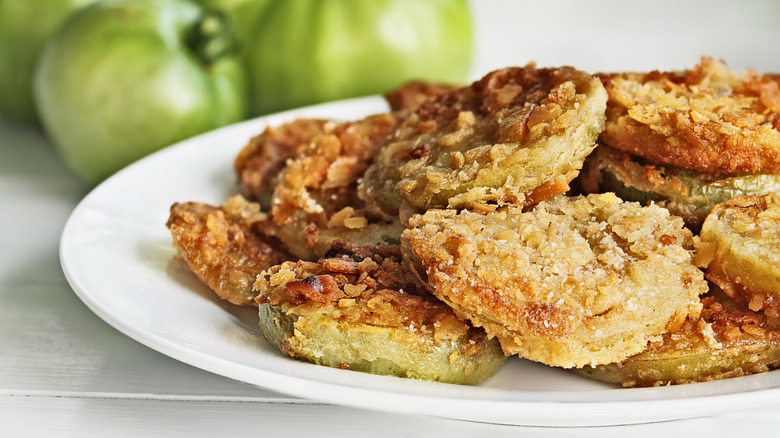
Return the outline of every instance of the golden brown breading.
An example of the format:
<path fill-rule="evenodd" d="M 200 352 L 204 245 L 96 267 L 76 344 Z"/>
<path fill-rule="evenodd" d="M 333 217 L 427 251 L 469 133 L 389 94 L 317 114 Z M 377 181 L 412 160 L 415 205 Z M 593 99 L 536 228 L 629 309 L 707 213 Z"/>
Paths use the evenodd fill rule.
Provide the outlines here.
<path fill-rule="evenodd" d="M 618 73 L 600 75 L 609 95 L 606 128 L 600 139 L 609 146 L 644 158 L 650 163 L 707 173 L 734 175 L 749 172 L 780 173 L 780 132 L 778 128 L 780 117 L 780 88 L 775 80 L 751 70 L 739 76 L 720 61 L 705 57 L 694 68 L 680 72 Z"/>
<path fill-rule="evenodd" d="M 543 69 L 530 65 L 495 71 L 469 86 L 441 94 L 425 101 L 401 123 L 397 131 L 366 172 L 360 191 L 372 212 L 392 217 L 407 209 L 421 211 L 430 208 L 460 208 L 491 209 L 496 205 L 515 204 L 520 205 L 564 192 L 583 164 L 582 160 L 592 151 L 596 137 L 603 128 L 606 94 L 599 80 L 590 75 L 570 67 Z"/>
<path fill-rule="evenodd" d="M 439 95 L 452 91 L 459 88 L 453 85 L 425 82 L 427 81 L 410 81 L 391 91 L 384 96 L 392 111 L 403 111 L 410 112 L 416 110 L 424 102 Z"/>
<path fill-rule="evenodd" d="M 701 307 L 699 295 L 708 291 L 702 272 L 692 264 L 693 236 L 680 219 L 657 206 L 623 202 L 612 193 L 584 197 L 559 196 L 542 202 L 528 213 L 517 207 L 509 207 L 485 214 L 465 211 L 434 210 L 412 217 L 402 237 L 402 250 L 407 261 L 426 281 L 435 295 L 454 308 L 457 313 L 499 339 L 505 352 L 554 366 L 569 367 L 615 362 L 642 351 L 649 341 L 672 329 L 689 314 L 697 314 Z"/>
<path fill-rule="evenodd" d="M 736 74 L 720 61 L 704 58 L 688 71 L 588 75 L 571 67 L 538 69 L 533 65 L 497 70 L 466 87 L 412 81 L 384 95 L 392 111 L 348 122 L 301 118 L 266 130 L 250 140 L 233 162 L 243 194 L 267 207 L 235 195 L 220 207 L 191 202 L 173 204 L 167 224 L 179 255 L 201 281 L 230 303 L 259 306 L 260 327 L 265 337 L 285 354 L 320 364 L 369 372 L 455 383 L 476 383 L 493 374 L 511 354 L 630 387 L 713 380 L 761 372 L 780 366 L 780 195 L 739 197 L 715 206 L 698 237 L 693 234 L 713 205 L 732 196 L 776 190 L 780 183 L 780 75 Z M 589 172 L 577 180 L 590 196 L 563 196 L 590 154 Z"/>
<path fill-rule="evenodd" d="M 701 231 L 702 247 L 698 258 L 701 266 L 707 268 L 707 277 L 722 288 L 731 298 L 747 302 L 750 310 L 764 312 L 771 317 L 780 319 L 780 195 L 772 193 L 764 195 L 736 197 L 715 206 L 705 221 Z"/>
<path fill-rule="evenodd" d="M 661 341 L 651 342 L 646 350 L 619 363 L 586 367 L 575 370 L 579 374 L 598 380 L 613 383 L 619 383 L 627 387 L 694 383 L 736 377 L 764 372 L 780 367 L 780 319 L 770 317 L 760 312 L 751 311 L 744 302 L 732 299 L 716 288 L 702 298 L 703 309 L 700 318 L 688 319 L 678 331 L 665 334 Z"/>
<path fill-rule="evenodd" d="M 303 118 L 294 120 L 276 127 L 268 127 L 260 134 L 250 139 L 249 143 L 243 148 L 234 160 L 234 170 L 238 178 L 242 193 L 247 199 L 260 202 L 268 209 L 270 206 L 270 197 L 277 183 L 278 176 L 284 167 L 287 160 L 301 154 L 304 149 L 311 139 L 324 132 L 329 121 L 318 119 L 309 119 Z"/>
<path fill-rule="evenodd" d="M 262 133 L 253 137 L 234 159 L 234 170 L 237 175 L 242 194 L 249 200 L 261 202 L 265 208 L 269 208 L 271 194 L 277 183 L 279 173 L 283 170 L 288 159 L 298 156 L 307 148 L 310 142 L 330 129 L 336 123 L 322 119 L 301 118 L 276 126 L 266 127 Z M 401 111 L 413 111 L 425 100 L 456 88 L 451 85 L 430 83 L 421 81 L 411 81 L 384 95 L 392 112 Z"/>
<path fill-rule="evenodd" d="M 369 116 L 360 121 L 326 124 L 324 132 L 311 138 L 305 148 L 296 156 L 288 160 L 276 184 L 271 201 L 271 219 L 274 226 L 272 232 L 282 240 L 293 254 L 302 259 L 316 260 L 326 254 L 334 240 L 343 240 L 359 245 L 378 245 L 397 242 L 402 227 L 397 220 L 389 223 L 381 222 L 367 214 L 356 192 L 358 182 L 376 151 L 397 125 L 397 115 L 388 113 Z"/>
<path fill-rule="evenodd" d="M 249 200 L 258 201 L 268 208 L 272 192 L 277 183 L 278 176 L 285 166 L 287 160 L 300 155 L 315 138 L 330 129 L 337 123 L 322 119 L 301 118 L 276 126 L 266 127 L 262 133 L 253 137 L 234 159 L 234 170 L 238 178 L 242 194 Z M 454 89 L 456 86 L 418 81 L 411 81 L 389 92 L 384 96 L 392 112 L 414 111 L 424 100 Z"/>
<path fill-rule="evenodd" d="M 169 219 L 166 224 L 172 236 L 174 246 L 181 257 L 200 280 L 207 285 L 220 297 L 234 304 L 246 306 L 256 306 L 254 299 L 256 293 L 252 290 L 255 277 L 265 269 L 290 259 L 286 251 L 263 240 L 256 228 L 262 221 L 263 217 L 257 203 L 249 203 L 240 196 L 230 197 L 223 207 L 216 207 L 201 203 L 191 202 L 176 203 L 171 206 Z"/>
<path fill-rule="evenodd" d="M 264 336 L 285 354 L 318 364 L 373 373 L 454 383 L 476 383 L 495 373 L 506 359 L 497 341 L 487 339 L 483 330 L 474 328 L 454 315 L 451 309 L 426 292 L 398 258 L 384 256 L 380 251 L 364 250 L 364 255 L 349 254 L 323 259 L 318 262 L 287 262 L 269 269 L 259 276 L 255 286 L 258 293 L 260 324 Z"/>

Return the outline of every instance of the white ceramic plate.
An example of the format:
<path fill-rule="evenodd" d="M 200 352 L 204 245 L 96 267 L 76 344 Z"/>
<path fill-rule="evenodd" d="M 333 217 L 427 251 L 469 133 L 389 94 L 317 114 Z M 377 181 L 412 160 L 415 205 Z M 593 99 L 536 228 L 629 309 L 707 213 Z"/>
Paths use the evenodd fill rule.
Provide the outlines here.
<path fill-rule="evenodd" d="M 509 360 L 497 375 L 478 386 L 460 386 L 374 375 L 313 365 L 285 357 L 266 343 L 257 330 L 257 317 L 252 310 L 230 306 L 217 299 L 190 274 L 171 261 L 174 253 L 165 223 L 171 203 L 178 201 L 197 201 L 219 204 L 238 190 L 232 168 L 232 161 L 246 141 L 265 127 L 305 115 L 347 120 L 386 110 L 383 99 L 372 97 L 317 106 L 240 123 L 184 141 L 135 163 L 101 184 L 79 204 L 64 228 L 60 250 L 63 269 L 75 292 L 97 315 L 128 336 L 175 359 L 224 376 L 294 396 L 331 403 L 392 412 L 420 414 L 473 421 L 509 424 L 559 426 L 627 424 L 695 417 L 780 403 L 780 371 L 709 383 L 656 388 L 624 389 L 594 382 L 571 373 L 514 358 Z"/>

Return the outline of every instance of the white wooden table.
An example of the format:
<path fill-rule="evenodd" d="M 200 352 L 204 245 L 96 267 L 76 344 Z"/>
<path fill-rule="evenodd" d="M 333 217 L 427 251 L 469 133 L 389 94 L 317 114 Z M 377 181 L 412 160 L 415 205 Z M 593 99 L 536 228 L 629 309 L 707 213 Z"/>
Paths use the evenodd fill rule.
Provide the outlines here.
<path fill-rule="evenodd" d="M 58 254 L 58 242 L 64 223 L 79 200 L 91 190 L 70 174 L 39 130 L 0 121 L 0 287 L 0 436 L 140 436 L 152 432 L 155 436 L 276 435 L 335 437 L 360 436 L 543 436 L 656 436 L 694 432 L 715 437 L 776 431 L 780 423 L 780 398 L 776 406 L 719 416 L 655 424 L 604 428 L 566 429 L 514 427 L 358 410 L 289 397 L 214 375 L 176 361 L 127 338 L 90 312 L 75 295 L 62 274 Z M 491 69 L 535 60 L 540 66 L 568 64 L 590 71 L 625 69 L 678 68 L 692 66 L 701 54 L 725 58 L 734 69 L 753 68 L 780 73 L 780 3 L 771 1 L 671 1 L 627 3 L 607 0 L 584 2 L 573 0 L 540 1 L 478 0 L 473 4 L 478 26 L 476 76 Z"/>

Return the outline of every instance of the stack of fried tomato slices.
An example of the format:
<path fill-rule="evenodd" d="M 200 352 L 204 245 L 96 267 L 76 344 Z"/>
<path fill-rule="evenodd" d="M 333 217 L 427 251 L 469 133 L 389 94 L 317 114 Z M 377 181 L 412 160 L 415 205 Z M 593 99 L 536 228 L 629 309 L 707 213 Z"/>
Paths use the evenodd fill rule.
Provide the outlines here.
<path fill-rule="evenodd" d="M 780 366 L 780 272 L 777 249 L 780 231 L 780 133 L 777 126 L 780 92 L 774 77 L 749 71 L 740 76 L 718 60 L 704 58 L 693 69 L 677 72 L 589 74 L 572 67 L 539 68 L 533 64 L 497 70 L 466 86 L 411 82 L 385 95 L 390 110 L 353 121 L 299 119 L 268 128 L 250 140 L 233 162 L 241 190 L 219 207 L 190 201 L 173 204 L 167 224 L 181 260 L 220 297 L 236 305 L 258 307 L 259 325 L 269 344 L 291 357 L 331 367 L 450 383 L 476 384 L 494 375 L 511 355 L 627 386 L 689 383 L 762 372 Z"/>

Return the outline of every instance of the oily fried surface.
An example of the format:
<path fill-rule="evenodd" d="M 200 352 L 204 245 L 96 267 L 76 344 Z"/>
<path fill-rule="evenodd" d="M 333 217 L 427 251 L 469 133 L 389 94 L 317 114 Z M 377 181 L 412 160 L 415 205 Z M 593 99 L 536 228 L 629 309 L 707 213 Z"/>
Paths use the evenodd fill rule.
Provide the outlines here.
<path fill-rule="evenodd" d="M 774 318 L 780 318 L 780 196 L 774 193 L 764 195 L 736 197 L 715 206 L 701 228 L 702 248 L 698 257 L 702 260 L 701 264 L 707 268 L 707 276 L 711 281 L 719 286 L 733 299 L 747 302 L 749 309 L 755 311 L 762 311 Z"/>
<path fill-rule="evenodd" d="M 289 159 L 280 174 L 271 199 L 271 218 L 274 234 L 282 240 L 293 254 L 302 259 L 316 260 L 329 250 L 334 240 L 344 240 L 359 245 L 396 243 L 402 226 L 397 222 L 384 223 L 366 213 L 363 202 L 357 197 L 357 184 L 378 148 L 393 131 L 398 121 L 398 115 L 388 113 L 369 116 L 360 120 L 326 125 L 323 132 L 310 138 L 306 146 L 295 156 Z"/>
<path fill-rule="evenodd" d="M 692 383 L 736 377 L 764 372 L 780 367 L 780 319 L 750 310 L 744 301 L 732 299 L 719 290 L 715 288 L 702 298 L 703 307 L 700 318 L 687 319 L 679 330 L 665 334 L 662 340 L 651 342 L 646 350 L 619 363 L 586 367 L 575 370 L 579 374 L 602 381 L 621 384 L 626 387 Z"/>
<path fill-rule="evenodd" d="M 405 209 L 420 211 L 430 208 L 493 208 L 490 204 L 528 204 L 564 192 L 581 167 L 585 156 L 592 151 L 596 137 L 603 127 L 606 95 L 599 80 L 573 68 L 538 69 L 530 65 L 494 71 L 470 86 L 446 92 L 425 101 L 402 122 L 391 140 L 380 151 L 375 161 L 367 170 L 361 188 L 361 195 L 373 212 L 392 216 Z"/>
<path fill-rule="evenodd" d="M 625 203 L 611 193 L 584 197 L 559 196 L 540 203 L 531 211 L 510 207 L 486 214 L 464 211 L 434 210 L 412 217 L 402 237 L 403 255 L 426 282 L 435 295 L 454 308 L 457 313 L 499 339 L 505 352 L 550 365 L 569 368 L 620 361 L 643 350 L 650 341 L 673 329 L 689 314 L 697 314 L 701 306 L 698 296 L 708 290 L 703 275 L 692 263 L 693 236 L 680 219 L 669 215 L 667 210 L 654 206 L 643 207 L 636 203 Z"/>
<path fill-rule="evenodd" d="M 650 163 L 709 173 L 732 175 L 748 172 L 774 173 L 780 171 L 780 133 L 777 128 L 780 114 L 780 88 L 775 80 L 752 71 L 739 75 L 728 68 L 723 62 L 704 57 L 694 68 L 680 72 L 625 73 L 605 74 L 601 76 L 609 96 L 606 126 L 601 138 L 607 145 L 646 159 Z"/>
<path fill-rule="evenodd" d="M 312 140 L 325 133 L 334 130 L 335 122 L 322 119 L 299 118 L 277 126 L 269 126 L 261 133 L 253 137 L 234 159 L 234 169 L 243 195 L 249 200 L 261 202 L 267 209 L 270 205 L 270 197 L 278 181 L 278 176 L 284 168 L 288 159 L 298 156 L 304 152 Z M 413 111 L 425 100 L 456 88 L 451 85 L 430 83 L 421 81 L 411 81 L 384 95 L 392 111 Z"/>
<path fill-rule="evenodd" d="M 651 164 L 648 164 L 642 159 L 601 144 L 587 159 L 579 178 L 583 189 L 587 193 L 614 192 L 624 200 L 643 203 L 654 202 L 667 209 L 674 215 L 682 217 L 689 228 L 694 232 L 698 232 L 704 220 L 716 204 L 727 201 L 733 197 L 773 192 L 780 193 L 780 174 L 753 173 L 733 176 L 722 176 Z"/>
<path fill-rule="evenodd" d="M 256 306 L 254 299 L 256 294 L 252 289 L 256 276 L 265 269 L 291 258 L 285 251 L 266 242 L 259 235 L 254 227 L 260 222 L 262 215 L 259 211 L 259 205 L 246 202 L 240 195 L 229 199 L 223 207 L 216 207 L 201 203 L 191 202 L 176 203 L 171 206 L 169 218 L 166 224 L 172 236 L 174 246 L 181 257 L 200 280 L 207 285 L 220 297 L 234 304 L 248 306 Z"/>
<path fill-rule="evenodd" d="M 318 262 L 287 262 L 269 269 L 259 276 L 255 285 L 260 309 L 260 324 L 265 337 L 285 354 L 319 364 L 367 372 L 455 383 L 475 383 L 495 373 L 505 359 L 497 342 L 487 339 L 483 330 L 477 329 L 455 316 L 451 309 L 427 293 L 412 274 L 401 264 L 399 258 L 389 257 L 378 251 L 364 249 L 362 254 L 344 253 L 340 256 L 324 258 Z"/>
<path fill-rule="evenodd" d="M 234 160 L 234 170 L 237 176 L 242 193 L 247 199 L 260 202 L 268 208 L 270 201 L 270 197 L 277 182 L 279 174 L 284 167 L 287 160 L 300 154 L 311 139 L 324 132 L 329 122 L 321 119 L 308 119 L 304 118 L 294 120 L 276 127 L 268 127 L 260 134 L 251 138 L 247 145 L 243 148 Z"/>
<path fill-rule="evenodd" d="M 447 92 L 451 92 L 458 88 L 453 85 L 425 82 L 427 81 L 410 81 L 391 91 L 384 96 L 392 111 L 405 111 L 410 112 L 416 110 L 424 102 L 430 99 Z"/>

